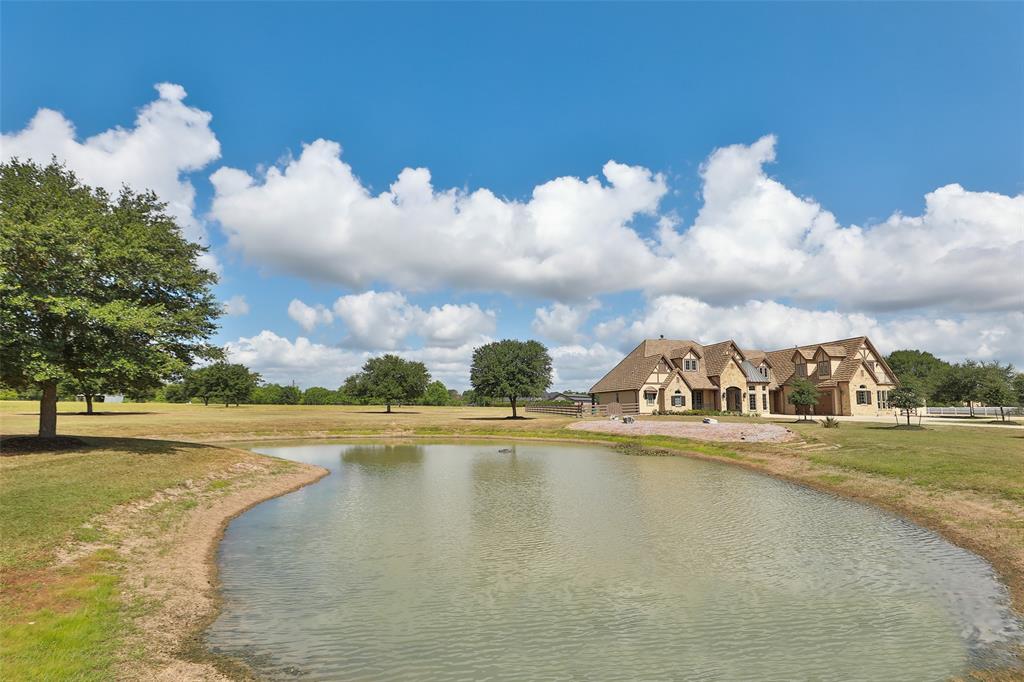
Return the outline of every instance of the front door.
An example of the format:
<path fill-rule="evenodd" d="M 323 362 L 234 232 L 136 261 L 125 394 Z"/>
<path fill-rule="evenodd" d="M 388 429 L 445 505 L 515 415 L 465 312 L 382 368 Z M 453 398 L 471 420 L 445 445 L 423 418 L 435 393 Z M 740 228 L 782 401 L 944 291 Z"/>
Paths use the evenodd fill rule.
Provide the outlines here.
<path fill-rule="evenodd" d="M 726 395 L 727 411 L 742 412 L 742 393 L 740 389 L 736 387 L 728 387 L 726 390 Z"/>

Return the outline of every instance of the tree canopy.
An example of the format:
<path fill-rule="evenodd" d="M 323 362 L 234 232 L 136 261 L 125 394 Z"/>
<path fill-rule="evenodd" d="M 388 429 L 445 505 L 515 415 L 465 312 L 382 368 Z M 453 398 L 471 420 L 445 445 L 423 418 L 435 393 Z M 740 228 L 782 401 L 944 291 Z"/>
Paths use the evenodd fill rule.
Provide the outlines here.
<path fill-rule="evenodd" d="M 805 419 L 807 418 L 810 408 L 817 404 L 819 397 L 819 391 L 811 381 L 805 378 L 797 378 L 792 382 L 791 391 L 786 400 L 798 408 L 803 408 L 802 414 Z"/>
<path fill-rule="evenodd" d="M 0 165 L 0 381 L 15 388 L 35 386 L 42 391 L 39 436 L 56 436 L 57 383 L 68 380 L 90 390 L 125 390 L 156 388 L 164 380 L 183 373 L 196 359 L 217 357 L 220 351 L 207 343 L 221 310 L 210 289 L 217 277 L 197 264 L 205 248 L 186 240 L 153 192 L 136 193 L 126 188 L 115 198 L 82 184 L 71 171 L 55 161 L 46 166 L 14 160 Z"/>
<path fill-rule="evenodd" d="M 447 405 L 451 402 L 452 398 L 448 390 L 441 381 L 437 380 L 430 383 L 424 392 L 422 401 L 424 405 L 440 406 Z"/>
<path fill-rule="evenodd" d="M 916 390 L 911 386 L 902 386 L 889 391 L 889 404 L 901 411 L 906 416 L 908 427 L 910 424 L 910 419 L 913 412 L 923 404 L 922 400 Z"/>
<path fill-rule="evenodd" d="M 944 372 L 950 368 L 950 363 L 940 359 L 929 352 L 917 350 L 898 350 L 891 353 L 886 357 L 886 361 L 893 370 L 902 385 L 914 388 L 919 397 L 933 401 L 936 400 L 935 393 L 936 387 Z"/>
<path fill-rule="evenodd" d="M 405 360 L 393 354 L 386 354 L 380 357 L 368 359 L 362 368 L 362 372 L 346 380 L 343 388 L 345 393 L 357 396 L 371 403 L 386 405 L 386 411 L 390 413 L 393 404 L 414 401 L 423 396 L 430 378 L 424 363 Z"/>
<path fill-rule="evenodd" d="M 546 347 L 535 340 L 523 341 L 506 339 L 481 346 L 474 350 L 471 371 L 471 382 L 475 396 L 507 397 L 511 404 L 513 418 L 517 417 L 517 402 L 519 398 L 541 395 L 551 384 L 552 363 Z"/>

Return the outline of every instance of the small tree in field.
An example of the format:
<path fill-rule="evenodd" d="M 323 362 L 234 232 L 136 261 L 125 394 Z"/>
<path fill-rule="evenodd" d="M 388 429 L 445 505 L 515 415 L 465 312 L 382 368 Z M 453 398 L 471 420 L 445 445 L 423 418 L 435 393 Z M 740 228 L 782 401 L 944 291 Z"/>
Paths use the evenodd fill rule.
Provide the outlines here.
<path fill-rule="evenodd" d="M 512 408 L 512 417 L 517 418 L 517 402 L 519 398 L 541 395 L 551 384 L 551 359 L 544 345 L 536 341 L 501 340 L 474 349 L 471 372 L 471 383 L 476 397 L 483 396 L 508 398 Z"/>
<path fill-rule="evenodd" d="M 45 166 L 14 160 L 0 165 L 0 382 L 18 389 L 36 388 L 41 392 L 39 437 L 51 438 L 56 435 L 58 383 L 71 381 L 87 391 L 152 388 L 188 369 L 196 359 L 215 358 L 220 352 L 207 343 L 221 310 L 210 289 L 217 276 L 197 264 L 205 249 L 186 240 L 155 194 L 123 190 L 116 198 L 82 184 L 73 173 L 55 161 Z"/>
<path fill-rule="evenodd" d="M 258 386 L 261 379 L 259 374 L 251 371 L 242 364 L 232 364 L 221 362 L 204 368 L 208 373 L 208 379 L 213 388 L 210 397 L 224 403 L 226 407 L 232 403 L 237 406 L 243 402 L 249 402 L 254 391 Z"/>
<path fill-rule="evenodd" d="M 906 415 L 907 425 L 909 426 L 912 413 L 923 404 L 921 398 L 913 388 L 903 386 L 889 391 L 889 404 L 898 409 L 902 414 Z"/>
<path fill-rule="evenodd" d="M 451 401 L 451 397 L 448 390 L 441 381 L 434 381 L 428 385 L 423 396 L 423 405 L 441 406 L 448 405 Z"/>
<path fill-rule="evenodd" d="M 361 373 L 345 382 L 345 392 L 351 392 L 373 403 L 386 405 L 386 410 L 389 414 L 393 403 L 410 402 L 422 396 L 430 378 L 424 363 L 405 360 L 393 354 L 387 354 L 378 358 L 370 358 L 364 365 Z"/>
<path fill-rule="evenodd" d="M 819 392 L 812 382 L 804 378 L 797 378 L 791 385 L 791 391 L 787 398 L 787 402 L 794 405 L 799 412 L 801 407 L 803 408 L 802 415 L 804 420 L 807 420 L 810 408 L 817 404 L 819 397 Z"/>

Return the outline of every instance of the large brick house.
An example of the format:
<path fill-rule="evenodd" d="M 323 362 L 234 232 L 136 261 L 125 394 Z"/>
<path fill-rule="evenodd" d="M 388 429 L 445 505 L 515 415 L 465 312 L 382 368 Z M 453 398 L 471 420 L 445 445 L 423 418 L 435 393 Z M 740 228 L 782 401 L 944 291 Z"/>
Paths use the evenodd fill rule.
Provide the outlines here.
<path fill-rule="evenodd" d="M 877 415 L 889 411 L 888 392 L 899 385 L 898 378 L 866 336 L 769 351 L 742 349 L 731 340 L 704 346 L 691 340 L 649 339 L 642 342 L 590 389 L 596 404 L 638 404 L 640 413 L 703 409 L 724 410 L 746 413 L 796 414 L 795 407 L 786 400 L 797 376 L 809 379 L 819 389 L 819 403 L 811 410 L 814 415 Z"/>

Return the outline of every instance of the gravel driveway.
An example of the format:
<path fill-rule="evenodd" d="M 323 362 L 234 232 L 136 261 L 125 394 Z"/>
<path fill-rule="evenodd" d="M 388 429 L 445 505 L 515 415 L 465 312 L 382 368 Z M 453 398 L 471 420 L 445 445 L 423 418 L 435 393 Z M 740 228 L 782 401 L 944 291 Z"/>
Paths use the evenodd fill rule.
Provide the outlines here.
<path fill-rule="evenodd" d="M 784 442 L 794 438 L 795 434 L 785 427 L 777 424 L 726 422 L 714 424 L 706 424 L 699 422 L 646 419 L 629 424 L 611 420 L 591 420 L 572 423 L 567 427 L 575 430 L 628 435 L 661 435 L 682 437 L 698 440 L 726 442 Z"/>

